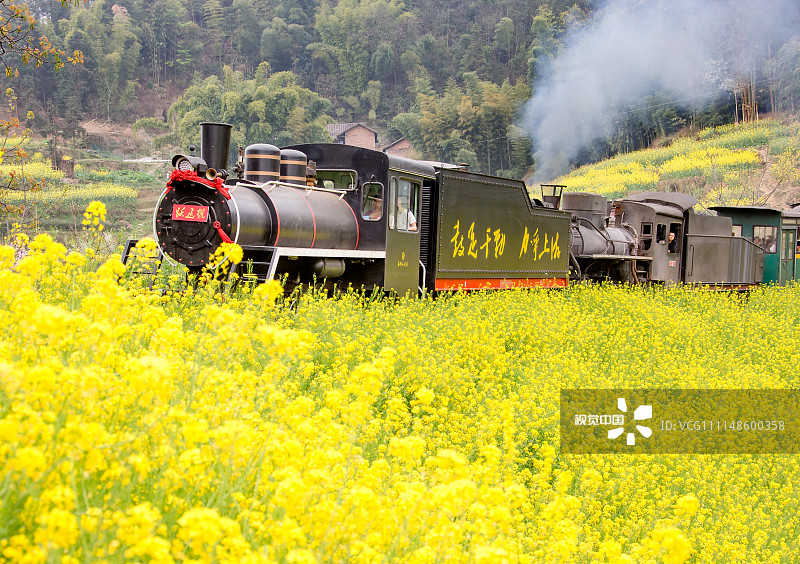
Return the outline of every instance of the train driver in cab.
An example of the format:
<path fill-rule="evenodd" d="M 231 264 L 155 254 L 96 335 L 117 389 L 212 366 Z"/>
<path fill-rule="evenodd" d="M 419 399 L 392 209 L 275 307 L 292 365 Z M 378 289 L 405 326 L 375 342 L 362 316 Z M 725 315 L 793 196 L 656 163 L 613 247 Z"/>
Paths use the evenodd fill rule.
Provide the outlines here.
<path fill-rule="evenodd" d="M 398 230 L 413 231 L 417 231 L 417 221 L 413 213 L 408 208 L 408 196 L 398 196 L 397 201 L 397 226 Z"/>
<path fill-rule="evenodd" d="M 368 218 L 374 220 L 382 218 L 382 199 L 376 197 L 371 200 L 371 207 L 368 213 Z"/>
<path fill-rule="evenodd" d="M 670 231 L 668 237 L 668 253 L 679 253 L 679 243 L 676 238 L 676 234 L 674 231 Z"/>

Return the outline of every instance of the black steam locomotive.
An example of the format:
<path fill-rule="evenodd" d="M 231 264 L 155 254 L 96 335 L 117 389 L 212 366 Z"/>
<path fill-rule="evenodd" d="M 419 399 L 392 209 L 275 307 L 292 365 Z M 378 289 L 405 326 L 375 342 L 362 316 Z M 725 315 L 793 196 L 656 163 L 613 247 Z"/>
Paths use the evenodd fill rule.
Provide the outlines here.
<path fill-rule="evenodd" d="M 413 160 L 362 148 L 337 144 L 306 144 L 281 149 L 267 144 L 254 144 L 240 150 L 233 176 L 226 172 L 231 130 L 229 124 L 203 123 L 200 155 L 177 155 L 167 188 L 157 204 L 153 220 L 154 232 L 163 257 L 196 271 L 202 269 L 222 242 L 235 242 L 245 251 L 238 273 L 263 281 L 281 276 L 290 285 L 311 283 L 385 289 L 400 294 L 459 289 L 566 286 L 570 279 L 607 279 L 630 282 L 705 283 L 744 288 L 759 282 L 764 256 L 752 242 L 732 235 L 731 218 L 694 215 L 691 207 L 697 202 L 689 195 L 653 193 L 630 197 L 610 205 L 604 197 L 593 194 L 560 194 L 561 187 L 551 186 L 548 194 L 532 201 L 523 182 L 471 172 L 460 166 Z"/>
<path fill-rule="evenodd" d="M 608 279 L 633 283 L 654 282 L 670 285 L 678 283 L 711 285 L 724 289 L 747 289 L 762 282 L 764 269 L 764 249 L 750 239 L 735 234 L 733 207 L 719 211 L 717 216 L 695 214 L 693 207 L 698 201 L 688 194 L 649 192 L 630 196 L 612 203 L 599 194 L 569 193 L 564 195 L 561 207 L 572 213 L 571 256 L 577 264 L 576 278 Z"/>
<path fill-rule="evenodd" d="M 401 294 L 438 290 L 566 285 L 569 277 L 569 214 L 530 200 L 523 182 L 472 173 L 460 167 L 408 159 L 358 147 L 336 144 L 306 144 L 280 149 L 268 144 L 253 144 L 243 150 L 233 176 L 226 173 L 231 125 L 201 123 L 201 157 L 178 155 L 172 160 L 175 168 L 154 213 L 154 233 L 164 257 L 195 270 L 201 269 L 222 242 L 236 242 L 245 253 L 238 270 L 263 280 L 281 276 L 291 285 L 325 280 L 327 285 L 381 288 Z"/>

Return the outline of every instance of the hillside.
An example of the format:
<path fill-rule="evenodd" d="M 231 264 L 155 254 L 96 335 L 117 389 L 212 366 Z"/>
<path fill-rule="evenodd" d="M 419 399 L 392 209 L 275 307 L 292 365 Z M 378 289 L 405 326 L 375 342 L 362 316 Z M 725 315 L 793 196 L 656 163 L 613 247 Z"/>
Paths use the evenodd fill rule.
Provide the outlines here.
<path fill-rule="evenodd" d="M 81 123 L 105 121 L 130 125 L 144 118 L 167 124 L 160 143 L 186 145 L 196 141 L 197 123 L 204 120 L 227 121 L 249 139 L 281 145 L 319 141 L 330 123 L 365 122 L 381 134 L 380 144 L 406 137 L 422 158 L 470 163 L 472 170 L 518 178 L 533 165 L 534 153 L 551 178 L 575 165 L 653 145 L 654 140 L 689 126 L 700 128 L 800 107 L 800 64 L 799 15 L 795 0 L 775 0 L 766 8 L 753 0 L 712 2 L 661 3 L 584 0 L 564 2 L 560 0 L 490 2 L 359 0 L 277 0 L 265 3 L 249 0 L 74 2 L 30 1 L 36 36 L 44 36 L 63 57 L 82 52 L 78 65 L 25 64 L 10 35 L 0 39 L 8 74 L 0 79 L 18 116 L 33 112 L 25 124 L 41 135 L 61 134 L 78 142 L 84 136 Z"/>
<path fill-rule="evenodd" d="M 674 136 L 658 141 L 654 148 L 624 154 L 590 165 L 584 166 L 556 179 L 555 183 L 566 185 L 568 191 L 586 191 L 599 193 L 611 198 L 623 197 L 628 194 L 652 190 L 681 192 L 696 196 L 702 208 L 717 205 L 762 205 L 781 208 L 800 201 L 800 121 L 783 116 L 745 124 L 709 128 L 698 131 L 686 131 L 683 136 Z"/>

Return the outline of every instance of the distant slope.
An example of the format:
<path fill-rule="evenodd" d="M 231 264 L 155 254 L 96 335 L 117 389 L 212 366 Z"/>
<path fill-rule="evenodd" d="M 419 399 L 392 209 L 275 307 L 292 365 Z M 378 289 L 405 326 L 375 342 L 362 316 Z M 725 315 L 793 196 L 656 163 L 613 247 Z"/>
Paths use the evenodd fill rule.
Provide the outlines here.
<path fill-rule="evenodd" d="M 691 194 L 699 199 L 701 207 L 724 204 L 732 205 L 763 204 L 779 207 L 800 201 L 800 121 L 765 119 L 757 122 L 706 129 L 686 137 L 663 141 L 660 147 L 626 154 L 598 163 L 581 167 L 557 179 L 554 183 L 566 185 L 568 191 L 583 191 L 599 193 L 611 198 L 623 197 L 628 194 L 652 190 L 673 191 Z"/>

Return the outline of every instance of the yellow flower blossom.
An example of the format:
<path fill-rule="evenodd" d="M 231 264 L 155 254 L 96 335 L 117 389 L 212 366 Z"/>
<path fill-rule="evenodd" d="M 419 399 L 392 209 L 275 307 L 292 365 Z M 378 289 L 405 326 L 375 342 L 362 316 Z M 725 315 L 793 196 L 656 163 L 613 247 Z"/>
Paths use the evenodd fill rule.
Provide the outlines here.
<path fill-rule="evenodd" d="M 293 295 L 290 307 L 263 307 L 282 291 L 275 285 L 240 293 L 232 286 L 218 300 L 219 286 L 185 286 L 182 274 L 157 280 L 152 288 L 128 283 L 119 257 L 70 252 L 48 236 L 25 240 L 29 256 L 0 272 L 0 459 L 1 562 L 92 561 L 125 562 L 523 562 L 771 562 L 800 560 L 800 550 L 791 543 L 800 497 L 798 456 L 566 455 L 559 448 L 561 388 L 797 388 L 796 338 L 800 286 L 761 288 L 742 298 L 694 289 L 648 289 L 577 285 L 558 292 L 538 290 L 464 294 L 420 300 L 366 298 L 352 293 L 330 299 L 314 294 Z M 145 254 L 154 249 L 152 239 L 141 246 Z"/>

